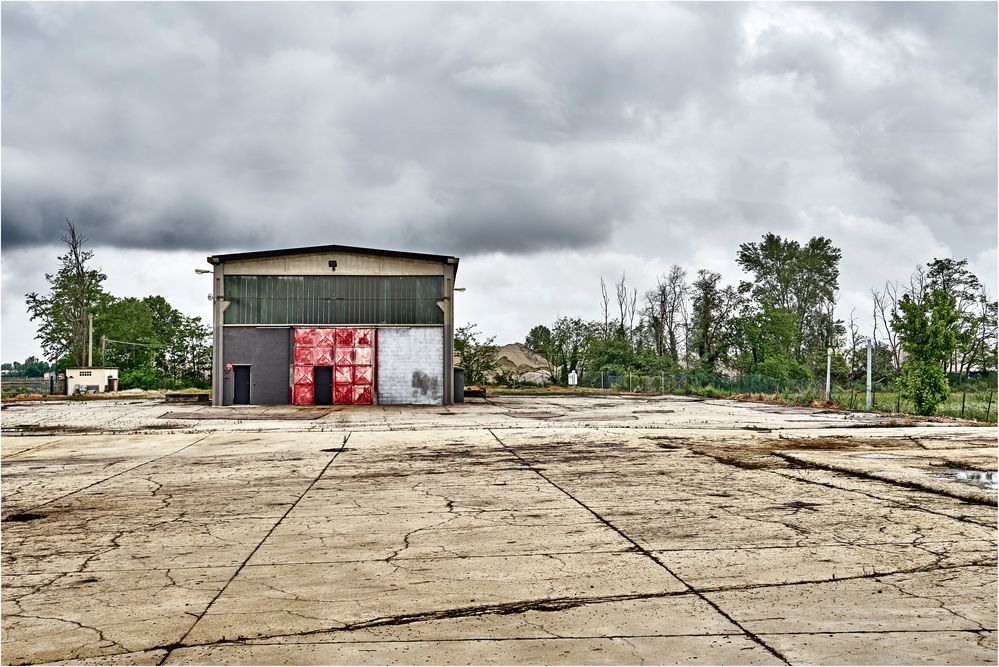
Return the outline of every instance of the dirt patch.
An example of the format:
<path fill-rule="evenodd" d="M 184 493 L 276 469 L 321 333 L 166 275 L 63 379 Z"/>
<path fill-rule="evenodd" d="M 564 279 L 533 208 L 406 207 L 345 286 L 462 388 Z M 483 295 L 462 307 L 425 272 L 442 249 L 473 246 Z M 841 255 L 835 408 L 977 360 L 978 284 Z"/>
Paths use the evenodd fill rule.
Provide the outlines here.
<path fill-rule="evenodd" d="M 778 450 L 803 449 L 811 450 L 872 449 L 878 449 L 883 448 L 888 449 L 911 448 L 913 443 L 908 439 L 874 438 L 843 438 L 835 436 L 824 436 L 816 438 L 804 438 L 782 437 L 765 443 L 771 444 L 770 451 Z"/>
<path fill-rule="evenodd" d="M 240 421 L 265 420 L 297 421 L 321 419 L 334 411 L 330 409 L 292 409 L 256 411 L 252 412 L 239 410 L 206 409 L 189 412 L 167 412 L 159 416 L 159 419 L 200 420 L 236 420 Z"/>
<path fill-rule="evenodd" d="M 639 418 L 633 414 L 631 415 L 604 415 L 596 416 L 592 415 L 588 416 L 563 416 L 558 419 L 561 421 L 571 421 L 594 422 L 612 422 L 628 420 L 635 420 Z"/>
<path fill-rule="evenodd" d="M 526 411 L 524 412 L 511 412 L 503 413 L 507 416 L 514 418 L 539 419 L 550 419 L 563 416 L 562 414 L 549 412 L 536 412 Z"/>
<path fill-rule="evenodd" d="M 17 433 L 54 434 L 77 433 L 85 434 L 103 431 L 105 429 L 77 426 L 21 425 L 10 429 L 8 432 Z"/>
<path fill-rule="evenodd" d="M 28 522 L 38 520 L 44 518 L 45 515 L 27 512 L 23 513 L 16 513 L 8 516 L 7 518 L 3 519 L 3 522 Z"/>

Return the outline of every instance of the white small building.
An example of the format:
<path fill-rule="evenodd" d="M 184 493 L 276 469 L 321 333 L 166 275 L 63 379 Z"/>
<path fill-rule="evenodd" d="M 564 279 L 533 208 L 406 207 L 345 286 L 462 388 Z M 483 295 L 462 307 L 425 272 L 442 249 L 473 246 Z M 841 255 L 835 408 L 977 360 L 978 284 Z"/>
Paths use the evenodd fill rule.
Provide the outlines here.
<path fill-rule="evenodd" d="M 70 368 L 66 370 L 66 395 L 72 395 L 76 393 L 100 393 L 118 390 L 119 368 L 89 367 L 87 368 Z"/>

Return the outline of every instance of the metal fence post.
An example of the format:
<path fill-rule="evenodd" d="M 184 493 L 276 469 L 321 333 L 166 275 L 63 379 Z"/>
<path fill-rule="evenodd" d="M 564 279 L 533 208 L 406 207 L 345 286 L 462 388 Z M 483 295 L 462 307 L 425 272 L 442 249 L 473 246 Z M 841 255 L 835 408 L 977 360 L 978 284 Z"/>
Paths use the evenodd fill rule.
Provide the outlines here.
<path fill-rule="evenodd" d="M 869 339 L 867 342 L 867 364 L 866 369 L 867 373 L 866 378 L 866 409 L 871 411 L 872 405 L 872 344 Z"/>

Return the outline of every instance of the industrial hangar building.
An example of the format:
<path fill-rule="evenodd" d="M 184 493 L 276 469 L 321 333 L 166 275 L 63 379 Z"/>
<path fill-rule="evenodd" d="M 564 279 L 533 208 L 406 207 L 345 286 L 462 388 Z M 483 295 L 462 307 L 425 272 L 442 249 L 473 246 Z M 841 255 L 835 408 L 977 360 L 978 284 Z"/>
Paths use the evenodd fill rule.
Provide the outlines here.
<path fill-rule="evenodd" d="M 255 404 L 449 404 L 453 402 L 453 296 L 458 257 L 330 245 L 323 246 L 217 255 L 207 258 L 213 266 L 214 340 L 212 405 Z"/>

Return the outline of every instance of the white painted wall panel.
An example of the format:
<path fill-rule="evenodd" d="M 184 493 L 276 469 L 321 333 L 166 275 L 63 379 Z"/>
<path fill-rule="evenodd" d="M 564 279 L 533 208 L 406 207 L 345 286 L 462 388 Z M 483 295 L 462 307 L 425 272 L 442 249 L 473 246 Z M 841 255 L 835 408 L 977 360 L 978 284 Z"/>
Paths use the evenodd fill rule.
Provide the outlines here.
<path fill-rule="evenodd" d="M 442 404 L 444 391 L 443 372 L 443 327 L 387 327 L 378 329 L 377 342 L 377 403 L 382 404 Z"/>

